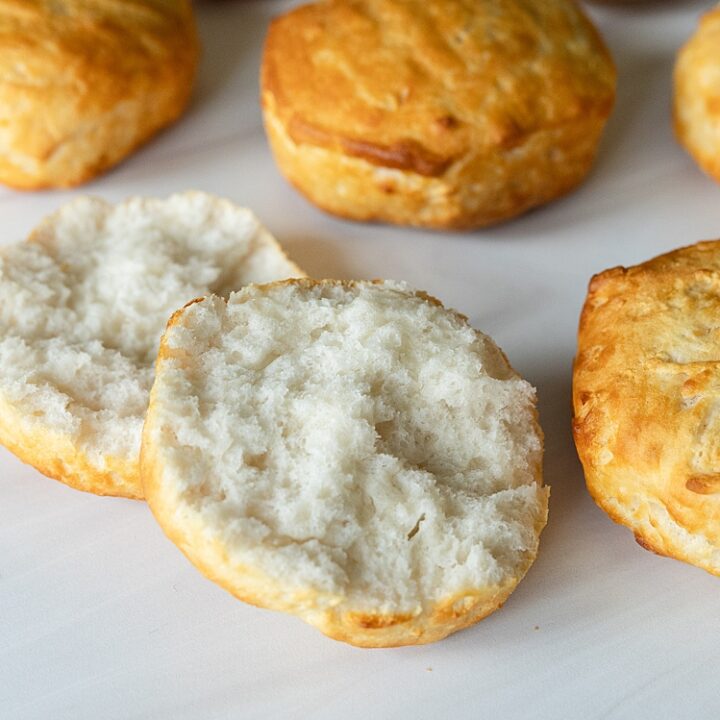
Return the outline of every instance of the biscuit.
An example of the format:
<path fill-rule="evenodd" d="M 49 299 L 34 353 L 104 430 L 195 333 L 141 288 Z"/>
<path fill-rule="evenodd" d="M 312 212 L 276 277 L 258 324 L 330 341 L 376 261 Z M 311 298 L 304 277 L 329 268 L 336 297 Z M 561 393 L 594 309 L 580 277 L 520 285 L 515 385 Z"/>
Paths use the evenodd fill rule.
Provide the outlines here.
<path fill-rule="evenodd" d="M 31 189 L 73 186 L 86 181 L 112 167 L 159 130 L 179 117 L 189 100 L 198 61 L 199 45 L 189 0 L 4 0 L 0 5 L 0 182 L 16 188 Z"/>
<path fill-rule="evenodd" d="M 612 519 L 630 528 L 641 545 L 660 554 L 680 559 L 720 575 L 720 430 L 718 360 L 720 345 L 720 241 L 705 242 L 667 254 L 634 267 L 610 269 L 592 278 L 581 318 L 573 384 L 574 436 L 590 493 Z"/>
<path fill-rule="evenodd" d="M 679 53 L 674 71 L 674 125 L 677 138 L 703 170 L 720 183 L 720 4 L 703 16 L 697 31 Z"/>
<path fill-rule="evenodd" d="M 348 218 L 436 228 L 472 228 L 502 221 L 570 192 L 585 176 L 593 163 L 600 137 L 615 98 L 615 67 L 596 29 L 572 0 L 330 0 L 297 8 L 272 22 L 266 41 L 261 74 L 262 102 L 266 131 L 279 168 L 292 184 L 323 210 Z"/>
<path fill-rule="evenodd" d="M 548 493 L 541 480 L 542 436 L 536 419 L 534 390 L 512 370 L 498 346 L 434 299 L 395 283 L 294 280 L 246 288 L 225 300 L 209 297 L 174 314 L 161 343 L 154 386 L 143 433 L 141 474 L 148 503 L 163 530 L 201 571 L 247 603 L 295 614 L 333 638 L 361 646 L 392 646 L 432 642 L 474 623 L 500 607 L 535 559 L 540 532 L 546 521 Z"/>
<path fill-rule="evenodd" d="M 302 274 L 249 211 L 201 193 L 182 193 L 164 200 L 135 198 L 114 207 L 99 199 L 79 198 L 46 219 L 26 241 L 0 249 L 0 442 L 41 472 L 78 489 L 105 495 L 142 497 L 138 465 L 142 424 L 147 406 L 159 340 L 170 314 L 190 299 L 207 293 L 226 294 L 252 281 L 264 281 Z"/>

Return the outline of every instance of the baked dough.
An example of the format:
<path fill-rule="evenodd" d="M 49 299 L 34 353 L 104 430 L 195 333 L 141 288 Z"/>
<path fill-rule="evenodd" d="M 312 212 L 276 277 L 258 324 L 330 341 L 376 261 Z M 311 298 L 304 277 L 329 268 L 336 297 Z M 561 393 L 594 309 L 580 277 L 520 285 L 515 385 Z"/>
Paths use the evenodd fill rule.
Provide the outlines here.
<path fill-rule="evenodd" d="M 641 545 L 658 553 L 689 562 L 720 575 L 720 323 L 720 240 L 684 248 L 631 268 L 613 268 L 593 278 L 581 317 L 573 386 L 574 434 L 589 490 L 596 501 L 615 521 L 630 527 Z"/>
<path fill-rule="evenodd" d="M 28 241 L 0 248 L 0 442 L 41 472 L 79 489 L 103 495 L 142 496 L 139 474 L 140 439 L 160 337 L 171 314 L 191 298 L 210 293 L 227 294 L 251 281 L 264 281 L 302 274 L 248 210 L 208 195 L 193 192 L 174 195 L 165 200 L 133 198 L 115 207 L 99 199 L 79 198 L 49 217 L 33 233 Z"/>
<path fill-rule="evenodd" d="M 674 123 L 677 137 L 702 169 L 720 183 L 720 4 L 703 16 L 697 31 L 680 52 L 675 67 Z"/>
<path fill-rule="evenodd" d="M 293 280 L 244 289 L 227 300 L 207 298 L 175 313 L 162 340 L 143 437 L 142 474 L 147 501 L 163 530 L 202 572 L 248 603 L 296 614 L 331 637 L 360 646 L 394 646 L 436 641 L 483 618 L 502 604 L 533 562 L 547 512 L 547 492 L 541 481 L 542 436 L 536 420 L 534 390 L 514 372 L 493 342 L 432 298 L 395 283 Z"/>
<path fill-rule="evenodd" d="M 593 163 L 599 139 L 615 98 L 615 70 L 607 50 L 596 30 L 573 0 L 330 0 L 297 8 L 272 22 L 266 41 L 261 76 L 263 112 L 267 134 L 279 168 L 296 187 L 321 208 L 347 218 L 439 228 L 470 228 L 502 221 L 571 191 L 584 177 Z"/>
<path fill-rule="evenodd" d="M 0 4 L 0 182 L 23 189 L 73 186 L 91 179 L 116 164 L 163 127 L 175 120 L 188 104 L 198 60 L 199 46 L 189 0 L 3 0 Z"/>

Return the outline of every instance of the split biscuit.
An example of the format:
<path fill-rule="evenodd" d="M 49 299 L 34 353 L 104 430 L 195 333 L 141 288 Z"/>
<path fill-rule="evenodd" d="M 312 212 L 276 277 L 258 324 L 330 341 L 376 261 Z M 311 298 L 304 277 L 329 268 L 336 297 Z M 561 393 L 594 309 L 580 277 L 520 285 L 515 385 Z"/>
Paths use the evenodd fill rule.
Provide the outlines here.
<path fill-rule="evenodd" d="M 142 474 L 148 504 L 164 531 L 202 572 L 247 603 L 295 614 L 333 638 L 363 647 L 394 646 L 432 642 L 478 621 L 501 606 L 533 562 L 546 518 L 548 493 L 541 480 L 542 435 L 536 418 L 534 389 L 514 372 L 496 345 L 434 299 L 394 282 L 290 281 L 246 288 L 225 301 L 211 296 L 175 313 L 161 342 L 155 380 L 143 433 Z"/>
<path fill-rule="evenodd" d="M 41 472 L 76 488 L 99 494 L 142 498 L 139 474 L 140 437 L 160 338 L 170 315 L 193 297 L 212 293 L 226 295 L 252 281 L 266 281 L 302 274 L 249 211 L 208 195 L 193 192 L 174 195 L 165 200 L 133 198 L 115 207 L 99 199 L 79 198 L 44 220 L 27 241 L 0 248 L 0 442 Z"/>

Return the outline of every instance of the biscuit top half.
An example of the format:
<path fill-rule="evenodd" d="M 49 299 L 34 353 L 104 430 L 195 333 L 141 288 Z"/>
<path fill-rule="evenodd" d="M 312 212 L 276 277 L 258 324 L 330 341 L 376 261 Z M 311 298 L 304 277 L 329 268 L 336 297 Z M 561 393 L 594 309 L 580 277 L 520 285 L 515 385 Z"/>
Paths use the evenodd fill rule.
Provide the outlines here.
<path fill-rule="evenodd" d="M 115 77 L 145 69 L 152 62 L 181 54 L 188 44 L 194 45 L 194 22 L 189 0 L 0 0 L 0 83 L 44 89 L 79 82 L 84 78 L 87 83 L 97 82 L 105 73 Z"/>
<path fill-rule="evenodd" d="M 334 148 L 382 166 L 405 168 L 430 177 L 441 174 L 451 163 L 472 151 L 510 149 L 523 143 L 531 134 L 565 125 L 593 114 L 608 115 L 614 99 L 615 68 L 599 34 L 572 0 L 331 0 L 303 6 L 273 21 L 267 38 L 262 72 L 263 104 L 279 116 L 295 142 Z"/>
<path fill-rule="evenodd" d="M 581 319 L 574 379 L 575 436 L 592 493 L 609 495 L 638 510 L 646 501 L 665 508 L 680 529 L 705 538 L 716 548 L 720 543 L 720 321 L 720 240 L 681 249 L 631 268 L 613 268 L 593 277 Z"/>
<path fill-rule="evenodd" d="M 49 156 L 61 140 L 68 113 L 74 117 L 111 110 L 121 99 L 128 99 L 152 86 L 161 97 L 166 82 L 175 87 L 174 76 L 184 77 L 186 68 L 193 68 L 197 60 L 198 46 L 190 0 L 0 0 L 0 125 L 23 121 L 23 148 L 33 156 Z M 5 133 L 0 133 L 0 149 L 10 142 Z M 38 143 L 38 148 L 27 147 L 27 143 Z M 44 112 L 37 112 L 38 103 L 42 104 Z"/>
<path fill-rule="evenodd" d="M 93 76 L 102 72 L 118 74 L 153 58 L 158 59 L 175 51 L 180 54 L 187 39 L 187 27 L 195 27 L 189 0 L 1 0 L 0 8 L 0 81 L 20 85 L 27 84 L 44 75 L 48 77 L 46 85 L 61 84 L 75 75 L 81 63 L 88 63 L 82 69 Z"/>
<path fill-rule="evenodd" d="M 679 53 L 675 69 L 675 88 L 674 117 L 676 133 L 681 141 L 696 159 L 704 170 L 720 181 L 720 3 L 703 15 L 698 28 Z"/>

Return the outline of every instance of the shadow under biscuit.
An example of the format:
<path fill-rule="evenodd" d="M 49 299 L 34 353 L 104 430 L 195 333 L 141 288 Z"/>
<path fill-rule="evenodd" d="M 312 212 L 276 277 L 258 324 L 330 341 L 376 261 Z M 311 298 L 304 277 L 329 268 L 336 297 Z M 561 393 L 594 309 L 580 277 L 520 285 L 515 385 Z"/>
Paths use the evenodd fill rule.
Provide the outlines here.
<path fill-rule="evenodd" d="M 619 73 L 616 104 L 600 144 L 596 161 L 585 182 L 576 189 L 553 203 L 535 209 L 515 220 L 491 229 L 494 236 L 507 238 L 530 235 L 540 236 L 591 222 L 602 221 L 661 193 L 674 193 L 677 182 L 675 170 L 687 168 L 682 151 L 674 140 L 671 112 L 672 77 L 676 48 L 668 46 L 661 49 L 643 50 L 642 46 L 632 46 L 630 38 L 619 38 L 606 32 Z M 641 17 L 632 20 L 641 24 Z"/>
<path fill-rule="evenodd" d="M 537 389 L 540 421 L 545 437 L 544 482 L 551 487 L 548 523 L 541 538 L 538 562 L 555 565 L 572 559 L 558 557 L 558 553 L 564 553 L 583 542 L 582 535 L 578 535 L 578 525 L 581 521 L 579 515 L 594 506 L 586 487 L 582 467 L 578 458 L 572 434 L 572 357 L 565 362 L 555 362 L 551 374 L 545 375 L 528 374 L 527 378 Z M 600 523 L 605 520 L 599 513 L 596 518 Z"/>
<path fill-rule="evenodd" d="M 259 71 L 259 62 L 267 26 L 275 13 L 266 3 L 246 0 L 204 0 L 195 3 L 198 30 L 202 44 L 202 54 L 193 106 L 199 105 L 219 93 L 236 71 L 239 65 L 244 64 L 244 72 L 255 78 Z M 256 112 L 259 119 L 260 114 L 259 105 Z"/>
<path fill-rule="evenodd" d="M 318 237 L 285 236 L 281 237 L 281 243 L 288 256 L 312 278 L 319 279 L 334 279 L 343 280 L 358 279 L 358 272 L 353 272 L 347 260 L 343 256 L 341 243 Z"/>

